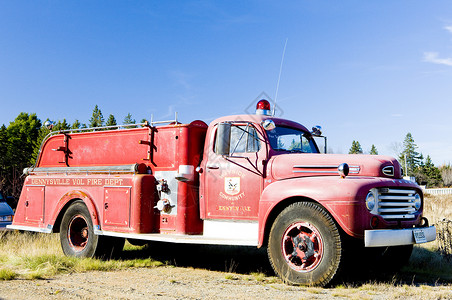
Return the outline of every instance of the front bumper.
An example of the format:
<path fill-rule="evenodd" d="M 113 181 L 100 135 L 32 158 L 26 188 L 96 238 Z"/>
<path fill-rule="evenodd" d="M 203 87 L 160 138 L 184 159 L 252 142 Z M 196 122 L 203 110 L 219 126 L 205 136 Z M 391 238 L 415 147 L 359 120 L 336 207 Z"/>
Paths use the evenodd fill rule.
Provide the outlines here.
<path fill-rule="evenodd" d="M 434 241 L 436 238 L 436 229 L 434 225 L 429 227 L 414 228 L 402 229 L 393 229 L 371 230 L 365 230 L 365 247 L 380 247 L 395 246 L 417 244 Z"/>

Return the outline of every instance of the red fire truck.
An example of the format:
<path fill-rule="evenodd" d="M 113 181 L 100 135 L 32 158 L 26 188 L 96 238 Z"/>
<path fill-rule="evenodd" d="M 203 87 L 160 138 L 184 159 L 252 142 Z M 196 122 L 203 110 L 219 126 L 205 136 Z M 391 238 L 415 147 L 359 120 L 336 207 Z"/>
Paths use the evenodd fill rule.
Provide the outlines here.
<path fill-rule="evenodd" d="M 337 272 L 347 244 L 352 239 L 359 247 L 355 251 L 372 247 L 394 251 L 408 259 L 414 244 L 432 241 L 436 238 L 436 230 L 423 216 L 423 194 L 418 185 L 402 178 L 401 167 L 396 159 L 384 156 L 323 154 L 315 142 L 315 137 L 321 134 L 317 126 L 311 132 L 297 122 L 271 116 L 269 101 L 260 100 L 255 115 L 236 115 L 219 118 L 208 125 L 198 120 L 185 125 L 176 121 L 144 123 L 134 128 L 105 128 L 52 132 L 43 142 L 35 166 L 25 169 L 26 178 L 11 229 L 34 231 L 46 233 L 59 232 L 63 251 L 67 255 L 82 257 L 105 256 L 122 249 L 125 239 L 134 240 L 201 244 L 263 246 L 267 247 L 270 262 L 278 276 L 287 284 L 326 285 Z"/>

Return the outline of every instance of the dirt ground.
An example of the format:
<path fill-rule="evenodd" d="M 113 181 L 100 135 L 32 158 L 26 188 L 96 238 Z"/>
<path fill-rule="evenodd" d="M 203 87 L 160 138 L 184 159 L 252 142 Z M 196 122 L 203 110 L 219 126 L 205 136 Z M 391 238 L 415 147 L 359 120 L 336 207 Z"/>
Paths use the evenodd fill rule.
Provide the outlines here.
<path fill-rule="evenodd" d="M 312 297 L 312 293 L 304 292 L 302 288 L 292 287 L 279 283 L 266 285 L 255 281 L 238 278 L 227 279 L 224 273 L 220 272 L 176 267 L 160 267 L 148 269 L 133 269 L 111 272 L 94 272 L 60 275 L 48 280 L 17 280 L 0 283 L 0 294 L 3 299 L 281 299 L 305 297 Z M 327 292 L 322 296 L 331 296 Z"/>
<path fill-rule="evenodd" d="M 316 288 L 288 286 L 275 277 L 268 263 L 265 249 L 260 249 L 241 247 L 214 247 L 186 245 L 182 246 L 170 245 L 155 252 L 151 251 L 124 253 L 122 260 L 130 257 L 150 256 L 165 263 L 165 266 L 149 268 L 132 268 L 124 270 L 104 272 L 98 271 L 55 275 L 50 278 L 37 280 L 27 280 L 19 279 L 8 281 L 0 281 L 0 299 L 10 300 L 17 299 L 171 299 L 327 299 L 452 299 L 452 290 L 450 285 L 430 284 L 387 284 L 373 277 L 354 279 L 334 288 Z"/>
<path fill-rule="evenodd" d="M 248 275 L 236 274 L 229 278 L 230 273 L 189 268 L 177 267 L 160 267 L 147 269 L 143 268 L 109 272 L 93 272 L 58 275 L 51 279 L 39 280 L 17 280 L 0 282 L 0 299 L 12 299 L 332 299 L 452 299 L 452 291 L 446 287 L 432 287 L 427 290 L 423 287 L 417 287 L 409 288 L 401 286 L 388 288 L 383 286 L 375 289 L 371 288 L 341 288 L 329 289 L 298 287 L 288 286 L 280 282 L 268 282 L 254 279 Z"/>

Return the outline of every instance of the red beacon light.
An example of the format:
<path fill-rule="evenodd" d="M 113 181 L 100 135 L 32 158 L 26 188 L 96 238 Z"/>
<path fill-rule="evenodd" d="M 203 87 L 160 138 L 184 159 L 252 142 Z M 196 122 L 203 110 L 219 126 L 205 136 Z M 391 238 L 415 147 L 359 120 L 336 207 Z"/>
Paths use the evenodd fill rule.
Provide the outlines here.
<path fill-rule="evenodd" d="M 269 101 L 265 100 L 266 99 L 262 99 L 260 100 L 259 100 L 256 106 L 256 114 L 259 115 L 264 115 L 271 116 L 271 107 Z"/>

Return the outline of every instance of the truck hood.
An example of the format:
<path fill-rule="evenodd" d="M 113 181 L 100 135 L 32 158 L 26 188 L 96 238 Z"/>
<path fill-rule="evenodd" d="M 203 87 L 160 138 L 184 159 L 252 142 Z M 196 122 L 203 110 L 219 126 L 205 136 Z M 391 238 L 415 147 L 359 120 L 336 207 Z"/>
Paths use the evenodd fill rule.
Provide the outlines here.
<path fill-rule="evenodd" d="M 381 177 L 397 179 L 401 179 L 401 168 L 399 163 L 395 158 L 388 156 L 373 155 L 353 154 L 349 155 L 335 154 L 283 154 L 272 157 L 269 162 L 269 166 L 271 174 L 276 180 L 299 177 L 324 176 L 339 176 L 338 170 L 338 166 L 343 163 L 348 163 L 350 171 L 348 176 L 360 176 Z"/>

